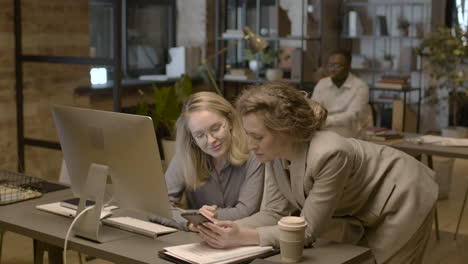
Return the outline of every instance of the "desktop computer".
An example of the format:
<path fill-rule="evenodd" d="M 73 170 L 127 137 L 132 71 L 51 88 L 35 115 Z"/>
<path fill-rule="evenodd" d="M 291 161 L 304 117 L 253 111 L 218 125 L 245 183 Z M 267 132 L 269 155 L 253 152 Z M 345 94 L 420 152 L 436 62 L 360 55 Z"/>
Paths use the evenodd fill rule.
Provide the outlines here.
<path fill-rule="evenodd" d="M 70 179 L 71 187 L 74 196 L 83 198 L 83 207 L 86 200 L 91 200 L 101 207 L 105 202 L 118 206 L 121 212 L 132 212 L 141 216 L 156 215 L 171 219 L 172 214 L 152 120 L 146 116 L 55 105 L 52 110 L 55 123 Z M 101 225 L 99 215 L 97 219 L 84 219 L 82 224 L 96 229 L 94 234 L 84 236 L 99 242 L 99 226 Z"/>

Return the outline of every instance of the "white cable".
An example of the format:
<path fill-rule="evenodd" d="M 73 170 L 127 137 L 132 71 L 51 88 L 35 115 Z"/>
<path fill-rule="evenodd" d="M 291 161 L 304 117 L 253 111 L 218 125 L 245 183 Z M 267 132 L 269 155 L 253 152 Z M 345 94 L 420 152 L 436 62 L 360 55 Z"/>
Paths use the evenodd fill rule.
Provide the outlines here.
<path fill-rule="evenodd" d="M 62 255 L 63 260 L 63 264 L 67 264 L 66 251 L 67 250 L 68 238 L 74 225 L 79 218 L 86 212 L 95 207 L 93 206 L 91 206 L 86 208 L 77 215 L 72 222 L 69 227 L 66 234 L 64 243 L 63 252 L 63 257 Z"/>

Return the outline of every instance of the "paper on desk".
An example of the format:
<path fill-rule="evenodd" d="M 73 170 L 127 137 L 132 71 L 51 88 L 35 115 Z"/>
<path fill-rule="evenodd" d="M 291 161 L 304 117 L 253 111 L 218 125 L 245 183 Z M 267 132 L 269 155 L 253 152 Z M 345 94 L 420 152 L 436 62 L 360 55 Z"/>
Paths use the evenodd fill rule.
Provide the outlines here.
<path fill-rule="evenodd" d="M 464 147 L 468 147 L 468 139 L 460 138 L 445 137 L 439 136 L 429 135 L 425 135 L 423 136 L 422 136 L 411 138 L 406 139 L 407 141 L 415 143 L 420 143 L 436 145 L 443 146 L 453 146 Z"/>
<path fill-rule="evenodd" d="M 61 206 L 59 202 L 55 202 L 53 203 L 38 205 L 36 207 L 37 209 L 51 213 L 52 213 L 68 217 L 74 217 L 76 213 L 76 210 Z M 101 219 L 106 217 L 111 214 L 112 214 L 110 211 L 106 210 L 102 210 L 101 213 Z"/>
<path fill-rule="evenodd" d="M 268 247 L 256 246 L 250 246 L 240 247 L 228 249 L 217 249 L 209 247 L 206 243 L 193 243 L 192 244 L 188 244 L 164 248 L 169 254 L 180 259 L 184 259 L 193 263 L 207 264 L 216 263 L 225 263 L 230 262 L 237 259 L 243 259 L 254 255 L 258 255 L 264 252 L 271 251 L 273 247 L 267 246 Z"/>

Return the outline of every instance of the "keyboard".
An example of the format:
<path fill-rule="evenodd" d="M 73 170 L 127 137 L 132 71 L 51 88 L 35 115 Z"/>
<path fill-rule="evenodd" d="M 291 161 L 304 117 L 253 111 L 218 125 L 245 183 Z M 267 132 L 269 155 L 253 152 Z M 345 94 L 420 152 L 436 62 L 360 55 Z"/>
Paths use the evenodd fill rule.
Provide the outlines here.
<path fill-rule="evenodd" d="M 153 237 L 153 238 L 161 234 L 172 233 L 178 230 L 173 228 L 168 227 L 158 224 L 130 217 L 110 217 L 103 220 L 104 224 L 111 226 L 131 232 L 139 234 L 146 236 Z"/>

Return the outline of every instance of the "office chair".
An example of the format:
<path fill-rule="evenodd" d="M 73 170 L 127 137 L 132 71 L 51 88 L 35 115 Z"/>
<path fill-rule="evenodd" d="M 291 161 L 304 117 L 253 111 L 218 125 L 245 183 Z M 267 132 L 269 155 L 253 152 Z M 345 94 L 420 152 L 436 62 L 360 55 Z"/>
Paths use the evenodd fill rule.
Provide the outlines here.
<path fill-rule="evenodd" d="M 456 228 L 453 239 L 456 240 L 459 229 L 460 224 L 462 219 L 464 210 L 468 195 L 468 176 L 467 178 L 467 184 L 465 192 L 464 198 L 460 212 Z"/>

